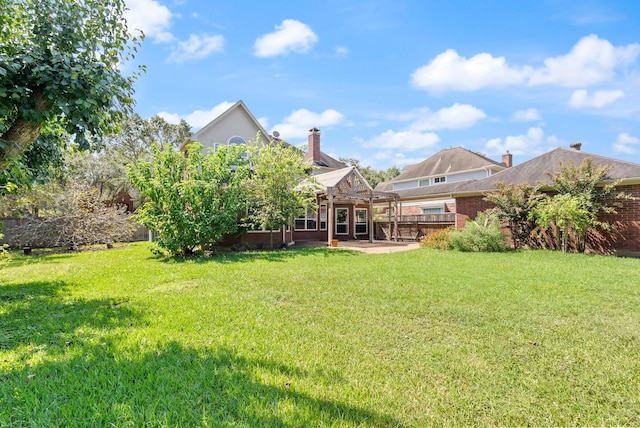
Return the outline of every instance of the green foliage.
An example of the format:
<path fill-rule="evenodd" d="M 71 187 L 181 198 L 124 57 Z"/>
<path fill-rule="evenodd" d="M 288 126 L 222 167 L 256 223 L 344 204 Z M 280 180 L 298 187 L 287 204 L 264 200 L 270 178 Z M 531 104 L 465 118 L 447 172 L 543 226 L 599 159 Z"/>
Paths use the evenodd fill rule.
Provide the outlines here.
<path fill-rule="evenodd" d="M 369 166 L 363 166 L 357 158 L 339 158 L 340 161 L 351 166 L 355 166 L 372 188 L 376 187 L 378 183 L 391 180 L 393 178 L 399 175 L 401 171 L 398 167 L 393 166 L 385 170 L 377 170 Z"/>
<path fill-rule="evenodd" d="M 595 166 L 591 158 L 586 158 L 581 165 L 577 166 L 571 162 L 561 164 L 559 172 L 549 175 L 552 181 L 551 187 L 558 192 L 557 196 L 544 198 L 532 212 L 532 216 L 537 222 L 539 226 L 545 229 L 554 229 L 555 234 L 556 248 L 560 248 L 564 251 L 568 250 L 569 237 L 574 236 L 577 251 L 584 251 L 586 237 L 589 230 L 595 228 L 606 230 L 611 228 L 610 224 L 602 220 L 602 214 L 615 214 L 620 199 L 629 199 L 633 197 L 616 189 L 620 182 L 608 180 L 607 176 L 610 166 Z"/>
<path fill-rule="evenodd" d="M 506 251 L 508 247 L 505 242 L 505 237 L 502 232 L 499 218 L 490 212 L 479 212 L 474 220 L 469 219 L 463 229 L 453 232 L 450 237 L 453 248 L 460 251 L 469 252 L 499 252 Z"/>
<path fill-rule="evenodd" d="M 248 192 L 248 215 L 246 221 L 251 227 L 271 231 L 270 244 L 273 249 L 273 231 L 292 224 L 295 218 L 300 216 L 310 209 L 315 209 L 315 199 L 316 182 L 308 174 L 309 165 L 305 162 L 296 149 L 283 143 L 261 145 L 259 134 L 255 144 L 251 145 L 248 150 L 252 166 L 252 172 L 247 184 Z"/>
<path fill-rule="evenodd" d="M 535 220 L 538 225 L 545 229 L 555 227 L 555 234 L 556 248 L 561 248 L 564 253 L 568 250 L 568 240 L 571 235 L 575 236 L 577 240 L 586 235 L 587 231 L 599 223 L 596 214 L 585 207 L 589 205 L 585 196 L 563 193 L 550 197 L 548 196 L 539 201 L 536 208 L 532 211 L 531 215 Z M 579 248 L 583 243 L 577 242 Z"/>
<path fill-rule="evenodd" d="M 430 248 L 442 250 L 454 249 L 451 240 L 451 234 L 456 230 L 451 227 L 445 229 L 439 230 L 428 235 L 421 239 L 420 246 L 426 248 Z"/>
<path fill-rule="evenodd" d="M 242 145 L 222 146 L 214 153 L 203 154 L 201 143 L 193 143 L 188 146 L 186 154 L 168 147 L 163 150 L 155 146 L 152 149 L 152 161 L 130 166 L 129 177 L 134 186 L 147 198 L 147 202 L 139 209 L 135 216 L 136 220 L 150 229 L 159 232 L 157 244 L 172 255 L 190 255 L 198 247 L 212 246 L 220 242 L 226 234 L 235 233 L 238 229 L 238 217 L 246 208 L 246 190 L 244 186 L 250 170 L 248 163 L 243 156 L 247 147 Z"/>
<path fill-rule="evenodd" d="M 0 170 L 4 170 L 13 162 L 27 163 L 21 156 L 39 136 L 43 125 L 57 129 L 61 138 L 47 141 L 48 151 L 53 152 L 55 146 L 65 146 L 62 135 L 72 135 L 77 145 L 82 149 L 97 146 L 103 136 L 112 133 L 123 116 L 133 105 L 133 84 L 139 73 L 135 71 L 128 77 L 122 73 L 123 64 L 132 60 L 141 39 L 130 34 L 123 16 L 125 8 L 125 0 L 87 0 L 79 1 L 57 0 L 3 0 L 1 4 L 0 41 Z"/>
<path fill-rule="evenodd" d="M 514 249 L 517 249 L 526 244 L 530 237 L 532 231 L 535 227 L 535 223 L 530 220 L 529 216 L 541 196 L 537 187 L 532 187 L 526 184 L 514 184 L 496 183 L 498 190 L 487 194 L 484 199 L 496 205 L 491 211 L 503 222 L 507 224 L 510 230 Z"/>

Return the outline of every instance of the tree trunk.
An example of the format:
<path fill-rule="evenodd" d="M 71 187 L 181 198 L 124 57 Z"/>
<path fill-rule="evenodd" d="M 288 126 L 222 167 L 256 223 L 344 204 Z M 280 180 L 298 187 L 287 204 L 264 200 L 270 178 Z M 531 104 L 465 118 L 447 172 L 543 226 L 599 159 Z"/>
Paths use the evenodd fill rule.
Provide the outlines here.
<path fill-rule="evenodd" d="M 13 159 L 21 155 L 39 137 L 42 125 L 42 123 L 27 120 L 21 116 L 18 116 L 5 133 L 0 136 L 0 140 L 3 144 L 0 147 L 0 171 L 5 170 Z M 31 93 L 30 100 L 35 109 L 42 113 L 50 107 L 44 99 L 44 90 L 41 88 L 35 90 Z"/>

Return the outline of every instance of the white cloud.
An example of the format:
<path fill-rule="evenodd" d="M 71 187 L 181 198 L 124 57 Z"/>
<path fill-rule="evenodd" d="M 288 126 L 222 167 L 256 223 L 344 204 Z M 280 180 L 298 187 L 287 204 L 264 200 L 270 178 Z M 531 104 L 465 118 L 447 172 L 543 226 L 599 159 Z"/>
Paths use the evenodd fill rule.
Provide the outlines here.
<path fill-rule="evenodd" d="M 615 69 L 633 63 L 640 53 L 640 44 L 632 44 L 625 46 L 614 47 L 609 41 L 601 39 L 594 34 L 581 38 L 568 54 L 546 59 L 543 67 L 535 70 L 528 81 L 530 85 L 550 84 L 568 87 L 586 86 L 609 81 L 615 76 Z"/>
<path fill-rule="evenodd" d="M 485 145 L 486 150 L 492 154 L 499 155 L 508 152 L 515 155 L 529 155 L 542 153 L 546 151 L 551 147 L 560 145 L 558 139 L 554 136 L 545 137 L 544 131 L 538 127 L 533 127 L 529 129 L 525 135 L 507 136 L 504 140 L 501 138 L 495 138 L 488 141 Z"/>
<path fill-rule="evenodd" d="M 618 100 L 625 96 L 623 90 L 597 91 L 590 97 L 587 90 L 581 89 L 573 92 L 569 101 L 569 106 L 576 108 L 601 108 Z"/>
<path fill-rule="evenodd" d="M 440 140 L 439 136 L 434 133 L 423 133 L 412 131 L 403 131 L 397 132 L 390 130 L 384 132 L 363 143 L 363 147 L 368 148 L 399 149 L 405 151 L 415 151 L 435 147 Z"/>
<path fill-rule="evenodd" d="M 632 155 L 638 153 L 638 149 L 640 148 L 640 138 L 634 137 L 627 133 L 620 133 L 618 136 L 616 141 L 613 146 L 614 153 L 621 153 L 628 154 Z"/>
<path fill-rule="evenodd" d="M 471 105 L 456 103 L 450 107 L 442 108 L 436 112 L 432 112 L 426 108 L 413 110 L 416 117 L 409 128 L 414 131 L 420 131 L 446 129 L 458 129 L 470 127 L 474 125 L 480 120 L 486 118 L 486 114 L 481 110 Z"/>
<path fill-rule="evenodd" d="M 196 131 L 203 127 L 231 107 L 234 103 L 227 102 L 225 101 L 215 106 L 209 110 L 196 110 L 186 115 L 182 115 L 166 112 L 159 112 L 157 115 L 163 118 L 169 123 L 176 124 L 182 119 L 186 120 L 188 124 L 192 126 L 193 130 Z"/>
<path fill-rule="evenodd" d="M 280 134 L 282 138 L 288 141 L 292 139 L 307 137 L 310 129 L 315 127 L 320 129 L 341 124 L 345 122 L 345 116 L 341 113 L 333 109 L 326 110 L 321 113 L 312 112 L 306 109 L 300 109 L 292 112 L 289 116 L 285 118 L 283 122 L 274 126 L 271 130 L 277 130 Z"/>
<path fill-rule="evenodd" d="M 541 120 L 541 116 L 537 109 L 533 108 L 528 108 L 530 109 L 516 111 L 511 117 L 511 121 L 522 122 L 528 122 Z"/>
<path fill-rule="evenodd" d="M 541 68 L 530 65 L 516 66 L 508 64 L 504 57 L 495 57 L 488 53 L 481 53 L 469 58 L 461 57 L 455 50 L 450 49 L 438 55 L 426 65 L 419 68 L 411 75 L 411 82 L 415 87 L 435 92 L 448 90 L 457 91 L 473 91 L 485 88 L 519 85 L 537 86 L 542 85 L 554 85 L 568 87 L 588 86 L 612 80 L 615 76 L 616 70 L 634 63 L 640 54 L 640 44 L 636 43 L 623 46 L 613 46 L 610 42 L 595 35 L 589 35 L 579 40 L 567 54 L 545 59 Z"/>
<path fill-rule="evenodd" d="M 225 40 L 222 35 L 211 36 L 191 34 L 188 40 L 177 43 L 178 45 L 174 46 L 172 54 L 167 58 L 167 62 L 181 63 L 187 61 L 201 59 L 206 57 L 215 52 L 223 52 Z"/>
<path fill-rule="evenodd" d="M 127 9 L 125 13 L 125 17 L 127 21 L 129 30 L 142 30 L 147 37 L 159 43 L 165 43 L 173 41 L 174 37 L 168 30 L 171 25 L 172 12 L 165 6 L 160 4 L 155 0 L 126 0 Z"/>
<path fill-rule="evenodd" d="M 300 53 L 305 53 L 309 51 L 318 40 L 318 36 L 313 32 L 309 26 L 297 20 L 289 19 L 285 19 L 281 24 L 276 26 L 276 31 L 260 36 L 256 41 L 254 45 L 254 55 L 260 57 L 271 57 L 281 55 L 285 55 L 291 52 Z"/>
<path fill-rule="evenodd" d="M 349 56 L 350 52 L 349 48 L 342 46 L 336 46 L 335 49 L 335 53 L 336 57 L 340 57 L 341 58 Z"/>
<path fill-rule="evenodd" d="M 472 91 L 487 87 L 497 87 L 524 83 L 524 71 L 508 66 L 504 57 L 494 57 L 486 52 L 474 56 L 469 59 L 460 56 L 455 50 L 450 49 L 437 56 L 426 65 L 419 68 L 412 74 L 411 79 L 413 85 L 419 88 L 434 91 L 452 90 L 463 91 Z"/>

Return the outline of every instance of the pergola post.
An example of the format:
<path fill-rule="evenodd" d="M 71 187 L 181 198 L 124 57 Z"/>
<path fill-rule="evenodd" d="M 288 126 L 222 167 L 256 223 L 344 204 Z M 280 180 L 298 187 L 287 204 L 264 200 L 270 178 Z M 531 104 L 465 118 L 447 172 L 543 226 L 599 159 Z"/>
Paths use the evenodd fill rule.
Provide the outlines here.
<path fill-rule="evenodd" d="M 389 231 L 387 239 L 389 241 L 391 241 L 393 235 L 392 220 L 391 221 L 392 215 L 392 204 L 390 199 L 388 202 L 388 231 Z"/>
<path fill-rule="evenodd" d="M 369 219 L 368 217 L 369 224 L 369 240 L 372 244 L 374 241 L 374 228 L 373 207 L 373 195 L 371 195 L 369 201 Z"/>
<path fill-rule="evenodd" d="M 328 191 L 329 200 L 327 218 L 328 216 L 328 239 L 327 243 L 329 247 L 333 238 L 334 220 L 334 204 L 333 189 L 327 189 Z"/>
<path fill-rule="evenodd" d="M 395 240 L 397 243 L 398 239 L 398 219 L 399 211 L 398 200 L 399 199 L 395 198 L 395 207 L 394 224 Z"/>

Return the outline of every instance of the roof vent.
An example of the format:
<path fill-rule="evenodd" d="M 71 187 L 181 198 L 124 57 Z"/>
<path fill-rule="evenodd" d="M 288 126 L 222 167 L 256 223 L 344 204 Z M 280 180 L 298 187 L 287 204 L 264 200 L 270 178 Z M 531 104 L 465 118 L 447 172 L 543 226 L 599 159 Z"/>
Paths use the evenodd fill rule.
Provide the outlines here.
<path fill-rule="evenodd" d="M 580 142 L 574 142 L 570 144 L 570 148 L 574 149 L 575 150 L 580 151 L 582 143 Z"/>

